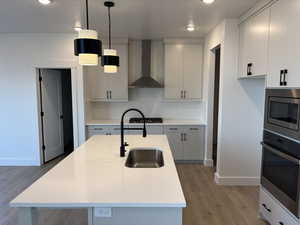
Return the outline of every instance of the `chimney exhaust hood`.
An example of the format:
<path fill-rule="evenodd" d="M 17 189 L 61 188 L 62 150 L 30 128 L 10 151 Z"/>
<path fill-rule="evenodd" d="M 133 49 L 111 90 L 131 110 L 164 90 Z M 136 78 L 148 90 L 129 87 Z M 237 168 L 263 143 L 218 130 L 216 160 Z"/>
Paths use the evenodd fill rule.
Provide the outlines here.
<path fill-rule="evenodd" d="M 141 77 L 134 82 L 130 85 L 131 87 L 142 88 L 163 88 L 163 85 L 162 85 L 151 76 L 151 43 L 152 45 L 151 40 L 142 40 L 142 46 L 141 44 L 142 49 L 141 54 L 142 54 L 141 61 Z"/>

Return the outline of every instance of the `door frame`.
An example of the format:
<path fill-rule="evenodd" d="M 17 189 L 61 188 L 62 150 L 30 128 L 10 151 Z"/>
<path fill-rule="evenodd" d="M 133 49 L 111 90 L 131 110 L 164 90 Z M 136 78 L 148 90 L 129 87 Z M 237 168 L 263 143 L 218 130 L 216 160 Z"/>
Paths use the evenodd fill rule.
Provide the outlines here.
<path fill-rule="evenodd" d="M 73 128 L 74 150 L 85 141 L 85 109 L 83 77 L 83 67 L 78 65 L 76 62 L 73 61 L 69 62 L 50 62 L 43 64 L 33 66 L 36 73 L 36 80 L 35 85 L 36 83 L 37 99 L 37 113 L 39 141 L 38 145 L 39 147 L 39 153 L 40 165 L 44 164 L 44 157 L 42 145 L 43 145 L 42 134 L 42 126 L 41 107 L 40 96 L 39 73 L 39 69 L 71 69 L 72 98 L 72 102 L 73 124 Z"/>
<path fill-rule="evenodd" d="M 219 134 L 219 122 L 220 112 L 219 114 L 220 108 L 220 90 L 221 70 L 221 53 L 222 49 L 220 44 L 213 49 L 214 57 L 214 75 L 213 88 L 212 109 L 213 116 L 212 117 L 212 132 L 213 136 L 212 143 L 212 153 L 213 165 L 216 170 L 219 152 L 218 154 L 218 146 L 219 138 L 218 140 Z M 217 76 L 216 69 L 220 70 L 218 72 L 218 88 L 217 92 L 218 96 L 217 104 L 215 104 L 216 98 L 216 86 Z M 214 143 L 216 137 L 216 140 L 217 144 L 217 148 L 215 150 Z M 217 51 L 219 51 L 219 57 L 218 61 L 217 60 Z M 217 61 L 219 64 L 217 68 Z"/>
<path fill-rule="evenodd" d="M 207 60 L 208 60 L 208 69 L 207 86 L 208 90 L 207 91 L 207 115 L 206 113 L 207 124 L 205 138 L 205 156 L 204 165 L 208 167 L 214 167 L 213 156 L 212 158 L 213 150 L 213 121 L 214 103 L 215 69 L 215 51 L 218 47 L 219 48 L 221 49 L 220 68 L 220 79 L 222 78 L 222 74 L 223 54 L 223 41 L 219 42 L 216 42 L 210 49 L 209 47 L 209 52 Z M 219 109 L 219 115 L 218 119 L 219 123 L 218 132 L 218 143 L 220 143 L 220 119 L 221 121 L 220 114 L 221 116 L 220 110 L 220 106 Z M 220 145 L 218 145 L 217 150 L 217 157 L 219 157 L 220 152 L 219 154 Z M 219 166 L 218 159 L 217 161 L 216 170 L 218 171 Z M 219 89 L 219 97 L 221 93 Z"/>

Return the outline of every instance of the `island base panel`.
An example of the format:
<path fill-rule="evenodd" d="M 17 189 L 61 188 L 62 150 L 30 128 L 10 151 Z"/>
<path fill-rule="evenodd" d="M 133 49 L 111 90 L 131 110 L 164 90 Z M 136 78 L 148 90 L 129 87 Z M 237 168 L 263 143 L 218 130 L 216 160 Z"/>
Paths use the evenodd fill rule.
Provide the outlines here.
<path fill-rule="evenodd" d="M 112 217 L 96 217 L 94 214 L 93 208 L 89 208 L 89 225 L 182 225 L 182 208 L 112 208 Z"/>
<path fill-rule="evenodd" d="M 18 208 L 18 214 L 19 224 L 22 225 L 38 225 L 38 218 L 37 209 L 32 207 L 27 207 L 25 208 L 21 207 L 23 208 Z"/>

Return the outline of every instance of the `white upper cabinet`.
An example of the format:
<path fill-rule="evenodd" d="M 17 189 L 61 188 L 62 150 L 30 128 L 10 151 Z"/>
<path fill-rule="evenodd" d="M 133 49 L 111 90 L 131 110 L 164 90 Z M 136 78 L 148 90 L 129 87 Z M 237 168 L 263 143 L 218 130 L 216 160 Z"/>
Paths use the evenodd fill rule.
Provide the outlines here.
<path fill-rule="evenodd" d="M 118 72 L 114 74 L 110 74 L 104 73 L 103 68 L 100 61 L 98 66 L 88 67 L 86 69 L 87 72 L 86 77 L 86 86 L 88 97 L 90 101 L 128 101 L 128 46 L 124 44 L 114 44 L 113 48 L 117 50 L 118 54 L 120 57 L 120 66 Z M 101 58 L 98 59 L 101 61 Z"/>
<path fill-rule="evenodd" d="M 165 99 L 170 100 L 201 100 L 202 94 L 202 76 L 203 54 L 203 48 L 201 44 L 182 44 L 166 43 L 165 48 Z"/>
<path fill-rule="evenodd" d="M 300 67 L 299 61 L 300 57 L 299 45 L 300 35 L 300 0 L 280 0 L 271 6 L 270 25 L 270 32 L 269 55 L 269 72 L 270 76 L 268 76 L 267 83 L 267 87 L 300 87 L 300 77 L 299 73 Z"/>
<path fill-rule="evenodd" d="M 194 100 L 201 99 L 202 95 L 202 69 L 203 51 L 202 46 L 198 45 L 186 45 L 183 49 L 183 82 L 184 98 L 187 99 Z"/>
<path fill-rule="evenodd" d="M 183 61 L 182 46 L 178 45 L 169 45 L 169 44 L 165 46 L 165 98 L 170 99 L 181 99 L 183 96 Z"/>
<path fill-rule="evenodd" d="M 240 42 L 239 65 L 239 77 L 248 77 L 252 76 L 267 75 L 268 44 L 269 34 L 269 22 L 270 10 L 266 9 L 258 14 L 249 18 L 240 25 Z"/>

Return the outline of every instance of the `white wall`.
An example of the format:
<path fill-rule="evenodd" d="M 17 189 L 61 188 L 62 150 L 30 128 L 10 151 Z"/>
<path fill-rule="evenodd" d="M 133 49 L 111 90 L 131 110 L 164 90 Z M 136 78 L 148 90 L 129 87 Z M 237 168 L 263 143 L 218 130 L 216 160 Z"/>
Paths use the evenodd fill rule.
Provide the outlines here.
<path fill-rule="evenodd" d="M 0 100 L 1 104 L 0 117 L 1 118 L 0 125 L 0 165 L 40 165 L 39 144 L 38 120 L 36 74 L 36 67 L 43 67 L 49 65 L 73 64 L 76 59 L 73 55 L 73 44 L 74 34 L 0 34 Z"/>
<path fill-rule="evenodd" d="M 180 102 L 164 102 L 163 97 L 164 92 L 163 89 L 129 89 L 129 102 L 119 103 L 107 103 L 103 102 L 91 103 L 90 111 L 91 109 L 90 119 L 98 120 L 103 119 L 115 119 L 119 120 L 123 112 L 127 109 L 133 107 L 138 108 L 144 112 L 146 117 L 162 117 L 165 119 L 180 119 L 199 120 L 204 121 L 203 114 L 203 102 L 188 102 L 184 103 Z"/>
<path fill-rule="evenodd" d="M 264 92 L 265 83 L 263 79 L 259 80 L 237 80 L 238 56 L 238 20 L 226 20 L 208 35 L 205 42 L 205 55 L 207 58 L 204 67 L 204 84 L 206 90 L 204 95 L 208 102 L 207 111 L 208 132 L 207 143 L 207 151 L 206 155 L 208 162 L 211 158 L 212 134 L 212 112 L 213 94 L 212 94 L 214 74 L 213 63 L 213 55 L 210 50 L 221 43 L 221 62 L 220 85 L 219 125 L 218 140 L 218 159 L 216 175 L 216 181 L 221 184 L 259 184 L 261 156 L 261 149 L 260 142 L 262 138 L 263 120 Z"/>

